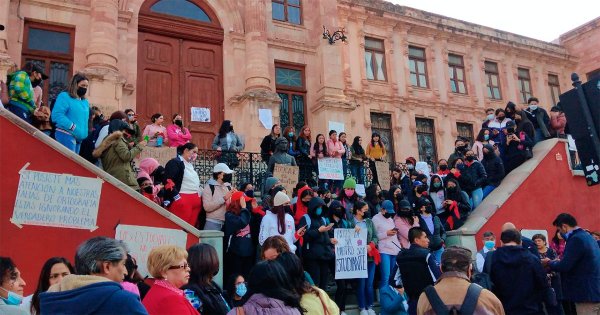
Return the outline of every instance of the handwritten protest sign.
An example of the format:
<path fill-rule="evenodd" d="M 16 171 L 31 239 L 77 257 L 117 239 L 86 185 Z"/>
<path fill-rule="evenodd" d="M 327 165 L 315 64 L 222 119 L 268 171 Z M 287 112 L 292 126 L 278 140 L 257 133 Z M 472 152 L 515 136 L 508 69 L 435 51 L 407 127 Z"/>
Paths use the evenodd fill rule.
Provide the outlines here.
<path fill-rule="evenodd" d="M 148 276 L 148 272 L 146 264 L 148 255 L 153 248 L 163 245 L 175 245 L 182 248 L 186 248 L 187 237 L 185 232 L 181 230 L 141 226 L 127 225 L 119 224 L 116 229 L 116 233 L 115 238 L 124 241 L 127 245 L 130 254 L 136 259 L 139 271 L 143 277 Z"/>
<path fill-rule="evenodd" d="M 367 237 L 367 229 L 361 229 L 358 233 L 353 229 L 338 229 L 340 228 L 334 230 L 334 236 L 338 242 L 335 246 L 335 259 L 336 263 L 335 268 L 335 279 L 349 279 L 366 278 L 368 277 L 367 268 L 367 245 L 366 241 Z"/>
<path fill-rule="evenodd" d="M 318 159 L 319 179 L 345 180 L 344 176 L 342 162 L 341 158 L 320 158 Z"/>
<path fill-rule="evenodd" d="M 102 184 L 102 180 L 94 178 L 26 170 L 21 170 L 19 184 L 12 218 L 11 222 L 20 227 L 24 225 L 33 225 L 93 230 L 97 229 L 97 218 Z"/>
<path fill-rule="evenodd" d="M 390 181 L 391 183 L 389 165 L 387 162 L 376 161 L 375 164 L 378 178 L 378 182 L 382 190 L 389 190 L 390 188 Z"/>
<path fill-rule="evenodd" d="M 160 162 L 158 163 L 164 167 L 168 161 L 176 157 L 177 155 L 175 147 L 151 147 L 147 146 L 134 160 L 136 167 L 139 167 L 139 163 L 142 159 L 147 158 L 153 158 Z"/>
<path fill-rule="evenodd" d="M 298 182 L 299 174 L 299 167 L 295 166 L 279 164 L 275 164 L 273 175 L 275 178 L 279 179 L 283 186 L 286 190 L 288 195 L 291 197 L 293 190 Z"/>
<path fill-rule="evenodd" d="M 210 108 L 196 107 L 191 107 L 191 121 L 194 122 L 210 122 L 211 120 Z"/>

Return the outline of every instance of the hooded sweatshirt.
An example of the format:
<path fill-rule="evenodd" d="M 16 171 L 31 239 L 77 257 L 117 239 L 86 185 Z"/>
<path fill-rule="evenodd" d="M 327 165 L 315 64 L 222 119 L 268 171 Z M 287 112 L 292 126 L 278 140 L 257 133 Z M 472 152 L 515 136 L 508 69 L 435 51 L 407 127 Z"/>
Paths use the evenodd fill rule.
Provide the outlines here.
<path fill-rule="evenodd" d="M 304 236 L 303 253 L 303 257 L 307 259 L 320 260 L 329 260 L 334 258 L 334 255 L 330 245 L 331 245 L 330 237 L 328 232 L 319 232 L 318 229 L 326 223 L 323 219 L 323 209 L 325 205 L 324 201 L 318 197 L 313 197 L 309 203 L 308 214 L 310 218 L 310 223 L 309 225 L 305 216 L 301 217 L 299 222 L 299 226 L 308 226 Z M 316 211 L 319 207 L 322 209 L 321 214 L 317 214 Z"/>
<path fill-rule="evenodd" d="M 539 259 L 533 255 L 526 249 L 521 246 L 504 246 L 494 251 L 492 262 L 490 275 L 491 279 L 494 284 L 493 292 L 501 301 L 507 314 L 543 314 L 541 304 L 543 300 L 543 293 L 549 286 L 544 270 Z"/>
<path fill-rule="evenodd" d="M 147 314 L 147 312 L 141 303 L 139 297 L 132 293 L 125 290 L 119 283 L 111 281 L 104 277 L 85 275 L 69 275 L 63 279 L 61 283 L 51 286 L 47 292 L 41 293 L 40 300 L 41 312 L 44 314 Z"/>
<path fill-rule="evenodd" d="M 295 224 L 298 225 L 300 221 L 301 218 L 307 213 L 308 207 L 305 205 L 303 203 L 300 199 L 301 194 L 305 191 L 310 189 L 311 188 L 307 185 L 298 190 L 297 195 L 299 200 L 296 203 L 294 207 L 295 207 L 294 220 Z"/>
<path fill-rule="evenodd" d="M 487 179 L 486 185 L 499 186 L 502 180 L 505 176 L 504 166 L 500 157 L 495 154 L 493 146 L 489 144 L 483 146 L 488 150 L 488 154 L 484 154 L 483 161 L 482 159 L 481 163 L 484 167 L 485 171 L 487 175 Z"/>

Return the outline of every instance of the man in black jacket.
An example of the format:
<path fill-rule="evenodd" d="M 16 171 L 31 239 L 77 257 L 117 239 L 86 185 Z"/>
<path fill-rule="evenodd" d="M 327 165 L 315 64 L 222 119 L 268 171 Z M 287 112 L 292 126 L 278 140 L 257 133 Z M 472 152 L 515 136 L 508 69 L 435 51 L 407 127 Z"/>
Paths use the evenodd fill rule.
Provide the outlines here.
<path fill-rule="evenodd" d="M 412 227 L 408 233 L 408 239 L 411 244 L 409 249 L 401 251 L 397 257 L 396 261 L 396 265 L 391 275 L 390 283 L 400 283 L 403 285 L 406 293 L 409 298 L 409 314 L 416 314 L 417 303 L 420 295 L 427 286 L 434 284 L 441 275 L 441 271 L 439 265 L 436 261 L 434 255 L 429 252 L 429 240 L 425 231 L 418 227 Z M 403 270 L 407 272 L 401 272 L 401 282 L 399 282 L 394 278 Z"/>
<path fill-rule="evenodd" d="M 546 274 L 539 259 L 531 254 L 529 251 L 521 246 L 521 233 L 515 229 L 507 229 L 501 233 L 501 241 L 503 246 L 495 251 L 492 256 L 490 277 L 494 285 L 492 290 L 501 301 L 507 314 L 543 314 L 543 310 L 542 303 L 544 298 L 544 294 L 550 287 L 546 278 Z"/>
<path fill-rule="evenodd" d="M 550 130 L 552 130 L 550 126 L 550 118 L 547 112 L 543 107 L 539 107 L 539 101 L 536 97 L 532 97 L 528 99 L 528 108 L 523 111 L 527 117 L 532 123 L 535 130 L 535 135 L 534 144 L 541 141 L 551 137 Z"/>
<path fill-rule="evenodd" d="M 505 176 L 504 166 L 500 157 L 496 155 L 493 146 L 489 144 L 485 144 L 482 150 L 484 156 L 481 162 L 484 168 L 487 175 L 486 183 L 483 188 L 483 199 L 492 192 L 495 188 L 499 186 L 502 180 Z"/>
<path fill-rule="evenodd" d="M 480 162 L 475 159 L 475 154 L 472 150 L 466 151 L 465 157 L 464 168 L 461 172 L 461 176 L 465 177 L 464 178 L 464 183 L 468 183 L 469 185 L 464 184 L 461 188 L 468 194 L 470 198 L 470 202 L 473 210 L 480 204 L 483 198 L 483 192 L 482 188 L 485 184 L 487 180 L 487 176 L 486 171 L 484 167 Z"/>

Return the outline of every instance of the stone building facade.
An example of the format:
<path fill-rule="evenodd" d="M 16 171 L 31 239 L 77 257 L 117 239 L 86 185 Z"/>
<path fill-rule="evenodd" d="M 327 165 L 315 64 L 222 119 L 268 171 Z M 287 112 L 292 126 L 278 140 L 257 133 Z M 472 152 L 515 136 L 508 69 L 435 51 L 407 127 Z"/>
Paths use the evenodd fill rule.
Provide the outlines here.
<path fill-rule="evenodd" d="M 433 159 L 447 157 L 453 150 L 454 139 L 458 136 L 473 138 L 480 128 L 485 108 L 504 108 L 508 100 L 523 105 L 529 96 L 539 97 L 542 106 L 549 108 L 559 99 L 556 93 L 570 88 L 570 73 L 579 67 L 579 59 L 565 47 L 378 0 L 20 0 L 0 1 L 0 23 L 7 27 L 0 35 L 0 74 L 4 74 L 13 62 L 20 65 L 27 60 L 42 62 L 52 77 L 44 85 L 46 102 L 50 102 L 74 72 L 82 71 L 91 78 L 90 101 L 110 113 L 116 109 L 135 108 L 145 123 L 154 112 L 161 112 L 168 122 L 173 113 L 181 113 L 194 135 L 194 141 L 207 148 L 224 118 L 233 121 L 236 131 L 245 138 L 246 151 L 258 152 L 260 140 L 269 132 L 259 120 L 259 109 L 270 109 L 274 123 L 310 126 L 313 134 L 328 133 L 331 126 L 343 127 L 351 139 L 357 135 L 368 141 L 373 130 L 381 133 L 390 149 L 390 159 L 402 161 L 409 156 Z M 323 37 L 324 27 L 332 31 L 344 28 L 347 41 L 330 44 Z M 191 110 L 198 107 L 210 109 L 210 122 L 191 122 Z"/>
<path fill-rule="evenodd" d="M 577 64 L 575 71 L 580 77 L 583 82 L 595 76 L 600 75 L 600 50 L 599 46 L 600 40 L 600 17 L 597 18 L 574 29 L 560 36 L 559 41 L 560 45 L 564 46 L 569 54 L 575 56 L 580 56 L 579 62 Z"/>

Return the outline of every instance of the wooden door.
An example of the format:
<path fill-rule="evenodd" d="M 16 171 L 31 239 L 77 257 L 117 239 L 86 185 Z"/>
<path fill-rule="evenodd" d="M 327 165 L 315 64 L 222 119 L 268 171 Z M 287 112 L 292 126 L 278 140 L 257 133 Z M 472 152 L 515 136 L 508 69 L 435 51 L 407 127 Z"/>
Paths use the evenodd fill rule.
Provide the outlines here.
<path fill-rule="evenodd" d="M 181 64 L 182 82 L 182 115 L 188 124 L 193 137 L 193 141 L 201 148 L 210 148 L 213 140 L 223 120 L 223 74 L 222 48 L 220 44 L 205 43 L 186 40 L 182 42 L 182 60 Z M 209 108 L 210 112 L 210 122 L 191 122 L 191 107 Z"/>
<path fill-rule="evenodd" d="M 372 132 L 378 132 L 387 152 L 386 160 L 389 162 L 395 162 L 395 157 L 393 137 L 392 131 L 391 114 L 371 113 L 371 119 L 372 127 L 371 125 Z M 371 137 L 369 136 L 368 140 L 371 141 Z"/>
<path fill-rule="evenodd" d="M 141 127 L 151 123 L 150 118 L 154 113 L 161 113 L 165 119 L 165 127 L 169 124 L 173 113 L 179 112 L 180 78 L 180 41 L 177 39 L 148 33 L 140 32 L 138 43 L 138 68 L 137 91 L 137 111 Z"/>

